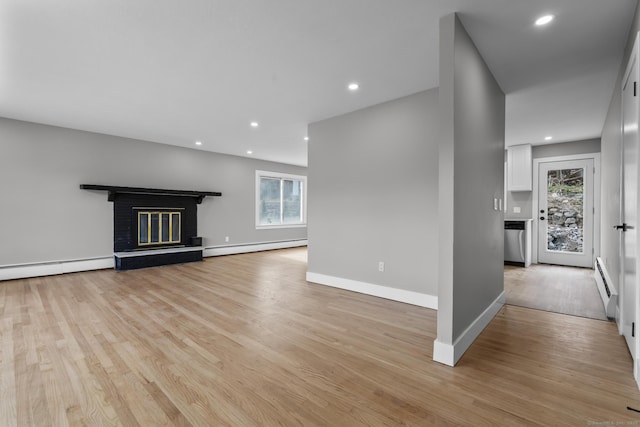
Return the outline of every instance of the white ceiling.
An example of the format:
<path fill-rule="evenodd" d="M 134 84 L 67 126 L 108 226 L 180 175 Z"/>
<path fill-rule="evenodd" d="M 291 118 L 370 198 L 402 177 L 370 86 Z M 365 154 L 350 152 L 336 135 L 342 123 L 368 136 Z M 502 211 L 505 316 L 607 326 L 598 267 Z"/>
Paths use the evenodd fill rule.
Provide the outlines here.
<path fill-rule="evenodd" d="M 600 136 L 637 0 L 182 0 L 0 0 L 0 116 L 193 148 L 306 166 L 307 143 L 303 140 L 309 123 L 438 86 L 438 18 L 456 10 L 507 95 L 507 144 L 542 143 L 545 135 L 554 135 L 552 143 Z M 557 19 L 546 28 L 533 27 L 533 20 L 544 13 L 555 13 Z M 353 94 L 345 89 L 350 81 L 360 82 L 361 89 Z M 249 127 L 251 120 L 261 123 L 257 129 Z M 193 144 L 198 139 L 204 143 L 198 148 Z"/>

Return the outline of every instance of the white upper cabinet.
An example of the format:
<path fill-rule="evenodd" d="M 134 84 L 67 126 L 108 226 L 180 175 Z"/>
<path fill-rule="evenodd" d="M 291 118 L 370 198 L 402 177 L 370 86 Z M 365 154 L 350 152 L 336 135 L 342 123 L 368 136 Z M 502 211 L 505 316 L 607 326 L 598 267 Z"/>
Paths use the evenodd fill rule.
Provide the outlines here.
<path fill-rule="evenodd" d="M 507 147 L 507 191 L 532 191 L 532 147 L 530 144 Z"/>

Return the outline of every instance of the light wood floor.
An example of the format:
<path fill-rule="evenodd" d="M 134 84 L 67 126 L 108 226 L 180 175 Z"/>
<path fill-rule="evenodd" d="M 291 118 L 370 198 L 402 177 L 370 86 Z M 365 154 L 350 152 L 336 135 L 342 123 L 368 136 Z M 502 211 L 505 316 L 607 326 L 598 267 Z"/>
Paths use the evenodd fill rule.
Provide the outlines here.
<path fill-rule="evenodd" d="M 601 320 L 607 320 L 603 304 L 597 288 L 592 269 L 540 264 L 534 264 L 527 268 L 505 265 L 504 284 L 507 304 L 571 315 L 591 318 Z"/>
<path fill-rule="evenodd" d="M 283 425 L 324 426 L 465 425 L 472 426 L 563 425 L 635 425 L 640 415 L 626 409 L 627 405 L 640 408 L 640 394 L 632 378 L 630 357 L 613 323 L 507 306 L 500 312 L 454 369 L 431 361 L 436 329 L 436 311 L 304 282 L 306 250 L 296 249 L 206 259 L 206 262 L 118 273 L 111 270 L 0 282 L 0 426 L 124 425 L 265 426 Z"/>

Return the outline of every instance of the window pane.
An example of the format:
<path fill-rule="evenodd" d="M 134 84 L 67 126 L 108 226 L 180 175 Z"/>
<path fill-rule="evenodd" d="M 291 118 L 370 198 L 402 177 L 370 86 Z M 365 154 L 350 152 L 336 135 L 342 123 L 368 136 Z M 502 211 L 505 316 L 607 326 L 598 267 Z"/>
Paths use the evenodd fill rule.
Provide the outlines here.
<path fill-rule="evenodd" d="M 260 224 L 266 225 L 271 224 L 280 224 L 281 213 L 280 198 L 280 179 L 264 178 L 260 178 L 260 205 L 259 218 Z"/>
<path fill-rule="evenodd" d="M 145 214 L 139 214 L 139 244 L 143 244 L 148 243 L 148 216 L 145 212 Z"/>
<path fill-rule="evenodd" d="M 180 214 L 172 214 L 172 241 L 175 242 L 179 242 L 180 240 Z"/>
<path fill-rule="evenodd" d="M 159 214 L 155 213 L 154 213 L 152 214 L 151 215 L 151 243 L 155 243 L 159 242 Z"/>
<path fill-rule="evenodd" d="M 170 216 L 167 212 L 167 214 L 161 214 L 162 220 L 162 224 L 161 231 L 162 229 L 161 240 L 163 242 L 168 242 L 169 240 L 169 222 Z"/>
<path fill-rule="evenodd" d="M 300 223 L 302 220 L 302 212 L 301 201 L 302 185 L 301 181 L 293 180 L 283 180 L 283 223 Z"/>
<path fill-rule="evenodd" d="M 584 211 L 583 207 L 584 193 L 584 169 L 578 169 L 548 170 L 547 204 L 548 208 L 547 241 L 547 250 L 557 252 L 583 253 L 583 223 Z"/>

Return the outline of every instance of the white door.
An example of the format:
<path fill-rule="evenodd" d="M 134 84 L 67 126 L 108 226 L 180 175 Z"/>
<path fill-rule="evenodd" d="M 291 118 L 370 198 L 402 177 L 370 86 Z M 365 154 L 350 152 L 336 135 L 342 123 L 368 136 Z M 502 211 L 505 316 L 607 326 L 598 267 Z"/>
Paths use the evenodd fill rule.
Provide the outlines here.
<path fill-rule="evenodd" d="M 623 118 L 623 143 L 621 163 L 621 194 L 621 222 L 618 228 L 622 231 L 621 236 L 621 256 L 620 263 L 621 269 L 620 312 L 620 326 L 634 360 L 636 359 L 636 344 L 635 332 L 637 287 L 637 241 L 638 177 L 638 100 L 636 96 L 638 75 L 637 51 L 635 46 L 622 86 Z"/>
<path fill-rule="evenodd" d="M 538 262 L 543 263 L 582 267 L 592 267 L 594 259 L 593 245 L 594 241 L 594 159 L 580 159 L 576 160 L 539 162 L 538 207 Z"/>

